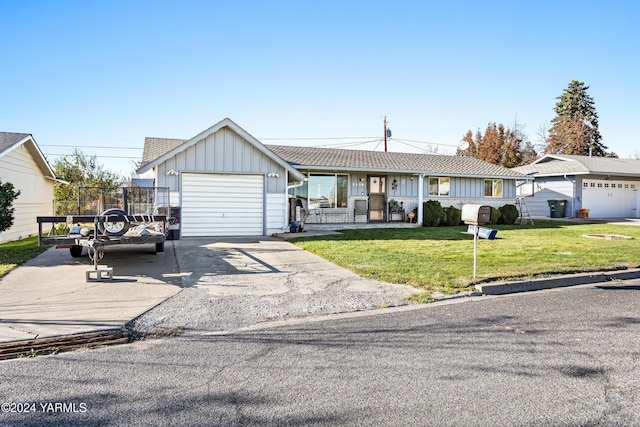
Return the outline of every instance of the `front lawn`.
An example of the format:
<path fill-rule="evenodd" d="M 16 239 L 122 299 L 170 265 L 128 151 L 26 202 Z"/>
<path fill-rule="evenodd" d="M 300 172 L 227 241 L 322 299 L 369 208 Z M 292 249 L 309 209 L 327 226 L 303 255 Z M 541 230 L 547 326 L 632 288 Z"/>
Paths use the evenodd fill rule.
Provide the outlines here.
<path fill-rule="evenodd" d="M 10 270 L 41 253 L 45 251 L 49 247 L 44 247 L 38 246 L 38 236 L 27 238 L 21 240 L 0 244 L 0 278 L 7 274 Z"/>
<path fill-rule="evenodd" d="M 393 283 L 407 284 L 433 292 L 455 293 L 473 288 L 473 236 L 466 233 L 467 226 L 452 227 L 397 229 L 371 229 L 345 230 L 339 235 L 308 237 L 291 240 L 298 246 L 365 277 Z M 505 225 L 490 226 L 499 230 L 495 240 L 478 239 L 477 283 L 509 279 L 521 279 L 571 273 L 620 269 L 625 265 L 640 265 L 640 227 L 635 226 L 600 224 L 576 224 L 547 221 L 537 221 L 535 226 Z M 583 234 L 611 234 L 631 236 L 634 240 L 609 240 L 586 238 Z"/>

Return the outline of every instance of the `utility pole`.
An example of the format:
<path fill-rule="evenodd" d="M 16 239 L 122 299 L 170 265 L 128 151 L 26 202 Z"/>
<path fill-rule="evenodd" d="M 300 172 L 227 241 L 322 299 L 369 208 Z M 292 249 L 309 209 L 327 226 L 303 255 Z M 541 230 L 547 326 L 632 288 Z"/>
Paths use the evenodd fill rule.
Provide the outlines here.
<path fill-rule="evenodd" d="M 383 124 L 384 122 L 384 151 L 387 152 L 387 126 L 386 115 L 384 118 Z"/>

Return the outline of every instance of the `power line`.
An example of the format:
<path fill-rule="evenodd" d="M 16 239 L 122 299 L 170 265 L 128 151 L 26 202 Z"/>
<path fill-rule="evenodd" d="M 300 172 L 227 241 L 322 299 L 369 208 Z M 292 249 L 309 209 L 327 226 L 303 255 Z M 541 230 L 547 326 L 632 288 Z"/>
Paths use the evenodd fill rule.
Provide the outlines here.
<path fill-rule="evenodd" d="M 142 148 L 127 147 L 99 146 L 66 145 L 46 144 L 39 144 L 40 147 L 58 147 L 81 148 L 87 148 L 104 149 L 121 150 L 119 149 L 128 150 L 142 150 Z"/>
<path fill-rule="evenodd" d="M 101 158 L 105 158 L 124 159 L 138 159 L 138 160 L 142 157 L 138 156 L 133 157 L 131 156 L 117 156 L 100 155 L 96 155 L 91 157 Z M 69 153 L 65 154 L 44 153 L 42 153 L 46 156 L 53 156 L 62 157 L 70 155 Z"/>
<path fill-rule="evenodd" d="M 453 147 L 458 147 L 458 145 L 450 144 L 437 143 L 433 142 L 423 141 L 412 140 L 404 139 L 392 138 L 395 140 L 401 142 L 408 142 L 425 144 L 432 145 L 439 145 Z"/>
<path fill-rule="evenodd" d="M 288 138 L 290 137 L 284 138 L 260 138 L 259 140 L 263 141 L 272 140 L 328 140 L 336 140 L 359 139 L 365 139 L 378 138 L 371 136 L 365 136 L 361 137 L 314 137 L 292 138 Z"/>
<path fill-rule="evenodd" d="M 366 140 L 368 141 L 354 142 L 346 143 L 326 144 L 316 145 L 315 147 L 319 148 L 328 147 L 351 147 L 355 146 L 362 145 L 374 142 L 378 142 L 381 138 L 375 138 L 377 139 Z"/>

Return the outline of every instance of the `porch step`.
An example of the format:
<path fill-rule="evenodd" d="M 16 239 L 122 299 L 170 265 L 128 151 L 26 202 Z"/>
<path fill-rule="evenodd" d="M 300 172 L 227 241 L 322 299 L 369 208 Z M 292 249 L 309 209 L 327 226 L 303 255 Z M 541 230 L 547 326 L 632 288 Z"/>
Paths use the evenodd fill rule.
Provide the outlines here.
<path fill-rule="evenodd" d="M 312 224 L 304 223 L 304 231 L 340 230 L 351 229 L 363 229 L 386 228 L 417 228 L 422 226 L 415 223 L 401 222 L 385 222 L 381 223 L 340 223 L 318 224 Z"/>

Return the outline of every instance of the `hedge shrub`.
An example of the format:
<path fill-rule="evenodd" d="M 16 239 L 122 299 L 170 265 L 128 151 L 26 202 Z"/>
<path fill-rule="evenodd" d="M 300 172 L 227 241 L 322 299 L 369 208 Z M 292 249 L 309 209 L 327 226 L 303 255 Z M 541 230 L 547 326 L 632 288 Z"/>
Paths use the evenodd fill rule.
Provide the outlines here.
<path fill-rule="evenodd" d="M 499 208 L 501 215 L 499 221 L 500 224 L 505 224 L 509 225 L 514 224 L 516 220 L 519 216 L 518 210 L 516 206 L 512 204 L 507 204 Z"/>
<path fill-rule="evenodd" d="M 451 207 L 445 208 L 446 218 L 446 222 L 442 225 L 452 226 L 456 226 L 460 224 L 461 222 L 461 210 L 453 206 L 449 206 Z"/>
<path fill-rule="evenodd" d="M 423 226 L 428 227 L 436 227 L 445 222 L 446 220 L 446 214 L 439 201 L 435 200 L 430 200 L 423 203 Z"/>
<path fill-rule="evenodd" d="M 499 209 L 492 207 L 491 208 L 491 220 L 490 224 L 494 225 L 499 223 L 500 218 L 501 214 Z"/>

